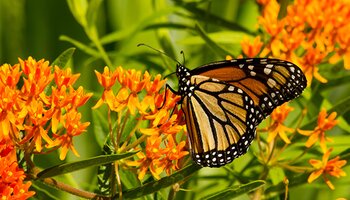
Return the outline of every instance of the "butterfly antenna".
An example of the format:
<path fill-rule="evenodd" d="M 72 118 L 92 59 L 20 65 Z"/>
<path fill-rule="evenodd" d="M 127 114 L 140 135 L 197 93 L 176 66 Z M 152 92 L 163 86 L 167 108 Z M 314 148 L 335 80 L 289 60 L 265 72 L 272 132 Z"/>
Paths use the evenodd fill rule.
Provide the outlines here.
<path fill-rule="evenodd" d="M 182 54 L 183 58 L 183 65 L 185 65 L 185 56 L 184 51 L 181 51 L 180 54 Z"/>
<path fill-rule="evenodd" d="M 153 50 L 158 52 L 159 53 L 164 55 L 176 62 L 181 65 L 181 63 L 177 60 L 166 53 L 153 47 L 143 43 L 141 43 L 137 45 L 137 47 L 144 46 L 145 46 Z"/>

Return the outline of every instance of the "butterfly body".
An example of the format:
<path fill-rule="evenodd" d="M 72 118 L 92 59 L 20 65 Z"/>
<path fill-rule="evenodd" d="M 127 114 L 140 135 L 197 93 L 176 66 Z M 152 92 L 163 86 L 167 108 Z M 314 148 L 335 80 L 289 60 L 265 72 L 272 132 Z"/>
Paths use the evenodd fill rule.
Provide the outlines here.
<path fill-rule="evenodd" d="M 231 162 L 236 158 L 246 153 L 252 141 L 255 137 L 257 125 L 272 112 L 274 108 L 300 95 L 300 94 L 306 86 L 306 80 L 304 75 L 298 67 L 292 63 L 276 59 L 254 58 L 252 59 L 238 59 L 211 63 L 195 69 L 191 70 L 182 65 L 178 65 L 176 73 L 179 80 L 179 90 L 178 92 L 181 96 L 181 103 L 182 109 L 185 115 L 191 153 L 193 160 L 198 164 L 202 166 L 215 167 L 219 167 Z"/>

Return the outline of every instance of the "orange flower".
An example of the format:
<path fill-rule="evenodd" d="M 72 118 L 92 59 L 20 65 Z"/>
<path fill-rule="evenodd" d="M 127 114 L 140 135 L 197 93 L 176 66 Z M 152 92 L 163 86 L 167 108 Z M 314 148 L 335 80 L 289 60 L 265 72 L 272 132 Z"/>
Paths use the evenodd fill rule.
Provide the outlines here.
<path fill-rule="evenodd" d="M 54 79 L 56 84 L 58 88 L 61 88 L 63 86 L 69 86 L 73 85 L 80 76 L 80 74 L 75 74 L 73 75 L 70 68 L 68 68 L 65 70 L 60 69 L 58 66 L 55 66 Z"/>
<path fill-rule="evenodd" d="M 309 138 L 306 143 L 305 146 L 309 148 L 310 147 L 318 140 L 320 141 L 320 145 L 324 153 L 327 149 L 326 145 L 326 141 L 332 141 L 330 138 L 326 137 L 325 132 L 328 130 L 332 129 L 338 122 L 339 121 L 335 120 L 337 114 L 336 112 L 332 112 L 327 119 L 327 113 L 325 109 L 322 109 L 318 117 L 318 125 L 312 131 L 302 130 L 298 130 L 300 134 L 307 136 L 309 136 Z"/>
<path fill-rule="evenodd" d="M 241 43 L 243 53 L 248 57 L 256 57 L 259 53 L 263 44 L 261 41 L 261 40 L 260 36 L 257 36 L 251 44 L 249 40 L 247 37 L 244 37 L 242 42 Z"/>
<path fill-rule="evenodd" d="M 49 62 L 44 60 L 44 59 L 37 61 L 31 57 L 24 61 L 20 59 L 19 60 L 24 74 L 28 77 L 23 79 L 24 83 L 21 91 L 30 101 L 30 98 L 38 98 L 39 96 L 54 78 L 54 76 L 51 72 L 51 66 L 49 66 Z"/>
<path fill-rule="evenodd" d="M 22 73 L 22 72 L 18 71 L 20 70 L 20 65 L 18 64 L 12 66 L 8 64 L 5 64 L 1 66 L 0 71 L 0 85 L 3 87 L 7 86 L 11 88 L 15 88 L 19 80 Z"/>
<path fill-rule="evenodd" d="M 115 84 L 117 76 L 119 75 L 118 71 L 116 70 L 113 72 L 111 72 L 109 68 L 107 66 L 103 68 L 105 69 L 104 70 L 103 74 L 102 74 L 95 70 L 95 73 L 97 77 L 98 81 L 105 89 L 106 90 L 108 90 Z"/>
<path fill-rule="evenodd" d="M 36 193 L 28 190 L 31 184 L 30 180 L 24 184 L 24 180 L 26 177 L 23 170 L 19 168 L 16 158 L 16 153 L 14 147 L 8 143 L 4 140 L 0 140 L 0 199 L 28 199 Z"/>
<path fill-rule="evenodd" d="M 276 0 L 257 0 L 263 7 L 262 15 L 259 19 L 259 23 L 265 33 L 268 35 L 264 37 L 265 44 L 262 47 L 257 44 L 252 44 L 251 47 L 254 50 L 262 48 L 259 56 L 262 57 L 267 57 L 269 56 L 291 61 L 299 65 L 305 72 L 309 85 L 314 78 L 323 83 L 328 81 L 319 73 L 318 65 L 326 63 L 336 63 L 343 57 L 345 69 L 350 69 L 350 51 L 348 47 L 350 44 L 350 35 L 349 37 L 350 26 L 346 20 L 350 15 L 350 2 L 346 0 L 295 0 L 293 4 L 287 6 L 287 12 L 285 16 L 278 16 L 280 10 L 280 6 Z M 246 43 L 242 42 L 242 49 L 244 53 L 248 52 Z"/>
<path fill-rule="evenodd" d="M 179 160 L 183 157 L 189 154 L 189 152 L 183 149 L 185 149 L 186 142 L 184 141 L 182 141 L 178 144 L 177 145 L 173 135 L 168 135 L 167 137 L 166 150 L 165 148 L 166 153 L 166 157 L 161 160 L 164 164 L 167 175 L 170 175 L 172 170 L 176 171 L 177 170 L 180 168 L 179 165 Z"/>
<path fill-rule="evenodd" d="M 147 137 L 146 148 L 146 155 L 142 152 L 138 152 L 136 156 L 140 159 L 136 161 L 126 161 L 126 164 L 130 166 L 134 166 L 138 167 L 140 171 L 139 170 L 138 176 L 139 180 L 142 180 L 148 170 L 149 169 L 151 173 L 156 179 L 160 179 L 160 175 L 164 169 L 164 165 L 161 161 L 160 163 L 160 158 L 164 155 L 164 151 L 165 150 L 161 149 L 160 145 L 162 141 L 162 137 L 156 136 L 152 136 L 148 138 Z"/>
<path fill-rule="evenodd" d="M 184 127 L 184 121 L 182 111 L 177 108 L 177 103 L 181 97 L 176 95 L 169 90 L 161 91 L 166 81 L 158 74 L 153 79 L 147 71 L 142 74 L 140 71 L 132 70 L 128 70 L 118 67 L 116 70 L 116 79 L 121 86 L 115 95 L 111 88 L 105 89 L 100 100 L 94 107 L 95 109 L 104 103 L 106 103 L 111 111 L 118 112 L 122 117 L 124 109 L 131 115 L 139 114 L 136 120 L 148 122 L 148 127 L 135 127 L 135 131 L 140 131 L 143 135 L 131 144 L 127 144 L 128 140 L 122 145 L 121 150 L 129 149 L 127 146 L 138 149 L 139 145 L 144 142 L 146 143 L 144 151 L 136 154 L 136 160 L 129 160 L 125 161 L 126 165 L 130 167 L 135 167 L 138 171 L 138 176 L 139 180 L 143 180 L 146 174 L 150 172 L 154 178 L 159 179 L 161 174 L 165 170 L 169 174 L 174 170 L 179 169 L 178 160 L 189 153 L 183 150 L 186 143 L 184 141 L 176 145 L 175 141 L 171 140 L 173 136 L 169 136 L 180 132 Z M 121 122 L 118 122 L 120 127 L 123 126 Z M 165 138 L 163 134 L 170 135 Z M 147 124 L 145 123 L 136 123 L 139 124 Z M 100 73 L 96 72 L 97 76 Z"/>
<path fill-rule="evenodd" d="M 153 135 L 148 137 L 146 142 L 146 146 L 145 153 L 139 151 L 136 155 L 139 159 L 135 161 L 131 161 L 129 160 L 124 162 L 129 166 L 133 166 L 139 168 L 138 177 L 142 181 L 149 169 L 152 175 L 155 179 L 160 179 L 160 174 L 165 170 L 168 175 L 170 175 L 172 171 L 178 170 L 179 168 L 178 161 L 189 153 L 184 150 L 186 143 L 187 142 L 183 141 L 178 144 L 177 145 L 173 135 L 168 135 L 164 141 L 162 136 Z M 165 144 L 165 148 L 162 148 L 163 141 Z"/>
<path fill-rule="evenodd" d="M 63 143 L 58 143 L 53 141 L 54 138 L 52 133 L 59 133 L 61 136 L 72 132 L 62 130 L 68 128 L 67 123 L 67 116 L 72 112 L 78 113 L 77 108 L 85 104 L 92 95 L 91 93 L 85 94 L 81 86 L 76 91 L 72 85 L 77 79 L 80 74 L 72 74 L 70 69 L 62 70 L 55 66 L 55 72 L 52 72 L 52 66 L 50 66 L 48 61 L 42 60 L 37 61 L 31 57 L 26 60 L 19 59 L 19 63 L 12 67 L 6 64 L 1 66 L 0 71 L 0 127 L 1 131 L 0 138 L 11 142 L 21 149 L 25 148 L 25 152 L 29 154 L 36 153 L 45 153 L 48 148 L 56 147 L 60 147 L 56 145 L 63 145 Z M 75 124 L 78 128 L 86 128 L 86 124 L 76 122 Z M 74 136 L 79 134 L 76 133 L 69 135 L 69 139 Z M 70 142 L 70 149 L 75 150 Z M 21 88 L 19 89 L 18 83 L 20 83 Z M 51 81 L 54 79 L 56 84 Z M 22 77 L 22 81 L 18 80 Z"/>
<path fill-rule="evenodd" d="M 289 112 L 293 110 L 293 108 L 288 106 L 288 103 L 286 103 L 278 107 L 272 112 L 271 116 L 272 120 L 274 120 L 273 124 L 269 127 L 269 135 L 267 139 L 268 142 L 270 142 L 274 139 L 275 139 L 278 134 L 284 142 L 288 144 L 291 143 L 291 142 L 288 137 L 287 138 L 286 132 L 292 132 L 295 130 L 287 127 L 283 125 L 283 124 L 289 113 Z"/>
<path fill-rule="evenodd" d="M 329 159 L 330 154 L 332 150 L 332 148 L 327 151 L 323 154 L 322 161 L 313 159 L 309 160 L 309 163 L 312 165 L 315 170 L 311 173 L 308 179 L 308 183 L 312 182 L 316 179 L 322 174 L 325 181 L 329 188 L 333 190 L 335 189 L 333 185 L 327 177 L 327 175 L 330 175 L 338 178 L 342 176 L 346 176 L 346 174 L 341 168 L 345 165 L 347 161 L 345 160 L 340 160 L 340 157 L 338 156 L 330 160 Z"/>
<path fill-rule="evenodd" d="M 79 113 L 75 110 L 71 110 L 62 116 L 62 120 L 64 129 L 62 129 L 59 133 L 55 134 L 54 133 L 55 140 L 47 145 L 48 149 L 56 146 L 61 147 L 60 160 L 64 160 L 69 149 L 77 156 L 79 156 L 79 155 L 75 148 L 73 144 L 73 136 L 77 136 L 86 131 L 86 129 L 89 125 L 91 123 L 87 122 L 83 123 L 79 120 L 81 120 L 81 113 Z M 64 134 L 64 130 L 66 131 Z"/>

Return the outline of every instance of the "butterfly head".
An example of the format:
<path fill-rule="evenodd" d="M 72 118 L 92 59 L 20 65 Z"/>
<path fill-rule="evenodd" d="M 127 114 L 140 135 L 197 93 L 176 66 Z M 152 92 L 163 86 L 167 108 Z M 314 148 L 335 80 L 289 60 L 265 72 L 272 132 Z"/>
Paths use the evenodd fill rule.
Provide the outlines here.
<path fill-rule="evenodd" d="M 180 92 L 181 96 L 185 96 L 191 93 L 191 87 L 192 89 L 190 78 L 191 80 L 191 74 L 190 70 L 183 65 L 182 64 L 178 64 L 177 67 L 176 74 L 178 78 L 179 82 L 179 94 Z"/>

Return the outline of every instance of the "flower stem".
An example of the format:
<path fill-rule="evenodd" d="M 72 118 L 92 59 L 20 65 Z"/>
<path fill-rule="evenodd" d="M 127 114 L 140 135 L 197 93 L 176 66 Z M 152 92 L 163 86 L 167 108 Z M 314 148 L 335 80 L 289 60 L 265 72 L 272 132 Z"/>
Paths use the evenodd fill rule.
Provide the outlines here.
<path fill-rule="evenodd" d="M 122 200 L 122 186 L 120 177 L 119 172 L 119 166 L 118 162 L 115 162 L 115 173 L 117 181 L 118 189 L 119 199 Z"/>
<path fill-rule="evenodd" d="M 34 179 L 38 180 L 50 186 L 55 188 L 80 197 L 88 199 L 107 200 L 111 200 L 111 197 L 106 196 L 78 189 L 69 185 L 58 181 L 52 178 L 47 178 L 37 179 L 37 174 L 38 174 L 40 170 L 39 169 L 35 167 L 33 170 L 32 174 L 29 175 Z"/>

